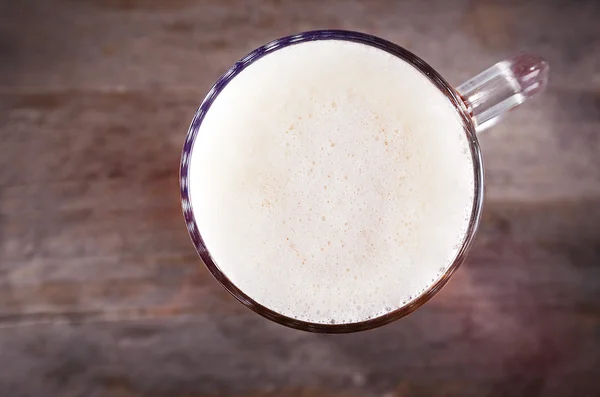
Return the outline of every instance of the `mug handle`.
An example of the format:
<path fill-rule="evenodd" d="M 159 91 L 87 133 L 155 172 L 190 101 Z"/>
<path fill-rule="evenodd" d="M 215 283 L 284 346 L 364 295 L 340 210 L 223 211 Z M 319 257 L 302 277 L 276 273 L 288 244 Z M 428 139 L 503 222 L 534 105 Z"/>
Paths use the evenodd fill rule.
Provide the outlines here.
<path fill-rule="evenodd" d="M 460 85 L 456 89 L 463 100 L 472 118 L 478 133 L 497 123 L 500 117 L 507 111 L 540 92 L 546 87 L 548 81 L 549 69 L 548 63 L 542 58 L 536 55 L 528 54 L 520 54 L 512 58 L 500 62 Z"/>

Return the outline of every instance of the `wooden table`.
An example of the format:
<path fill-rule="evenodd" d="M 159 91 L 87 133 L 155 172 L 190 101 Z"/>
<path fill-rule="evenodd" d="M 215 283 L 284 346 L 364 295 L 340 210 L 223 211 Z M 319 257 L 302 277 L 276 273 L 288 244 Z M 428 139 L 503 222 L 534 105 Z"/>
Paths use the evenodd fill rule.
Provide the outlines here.
<path fill-rule="evenodd" d="M 0 364 L 0 396 L 172 397 L 213 396 L 382 396 L 600 396 L 600 27 L 600 3 L 593 1 L 420 1 L 164 0 L 0 0 Z M 502 58 L 524 49 L 544 54 L 551 66 L 551 84 L 546 94 L 509 115 L 502 124 L 480 137 L 487 169 L 487 194 L 481 230 L 469 258 L 447 287 L 422 309 L 400 321 L 366 333 L 338 336 L 317 335 L 291 330 L 266 321 L 238 304 L 211 278 L 198 259 L 186 233 L 180 210 L 177 175 L 180 150 L 189 121 L 208 88 L 231 63 L 262 43 L 292 32 L 325 27 L 358 30 L 382 36 L 415 51 L 456 85 Z"/>

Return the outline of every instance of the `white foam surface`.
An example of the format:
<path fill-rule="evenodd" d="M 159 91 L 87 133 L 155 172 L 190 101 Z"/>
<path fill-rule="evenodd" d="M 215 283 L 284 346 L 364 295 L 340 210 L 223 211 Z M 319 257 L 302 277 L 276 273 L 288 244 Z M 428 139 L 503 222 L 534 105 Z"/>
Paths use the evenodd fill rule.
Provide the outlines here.
<path fill-rule="evenodd" d="M 357 43 L 331 40 L 301 43 L 274 52 L 251 64 L 226 86 L 205 116 L 192 152 L 190 174 L 191 202 L 198 228 L 214 261 L 230 280 L 253 299 L 274 311 L 297 319 L 319 323 L 350 323 L 373 318 L 408 304 L 435 282 L 454 260 L 465 236 L 473 206 L 474 180 L 472 157 L 459 115 L 444 95 L 413 66 L 383 51 Z"/>

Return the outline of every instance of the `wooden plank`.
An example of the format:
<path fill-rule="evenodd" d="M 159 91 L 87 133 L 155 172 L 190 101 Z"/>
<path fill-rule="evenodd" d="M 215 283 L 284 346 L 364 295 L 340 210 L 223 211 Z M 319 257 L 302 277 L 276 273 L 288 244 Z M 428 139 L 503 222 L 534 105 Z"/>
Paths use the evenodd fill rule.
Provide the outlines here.
<path fill-rule="evenodd" d="M 14 313 L 16 309 L 41 308 L 49 312 L 96 311 L 99 306 L 108 313 L 126 309 L 163 304 L 182 291 L 189 296 L 178 303 L 186 307 L 194 307 L 198 296 L 217 291 L 217 284 L 200 265 L 184 233 L 172 240 L 166 238 L 178 225 L 161 224 L 161 233 L 143 233 L 151 227 L 125 211 L 116 217 L 105 214 L 69 220 L 58 216 L 57 223 L 62 225 L 58 238 L 51 234 L 41 238 L 31 258 L 5 258 L 2 265 L 5 292 L 1 292 L 0 313 Z M 600 292 L 598 283 L 600 258 L 598 225 L 600 221 L 599 201 L 573 203 L 491 204 L 486 207 L 479 236 L 469 258 L 443 293 L 429 304 L 458 311 L 475 306 L 519 311 L 519 307 L 549 310 L 570 310 L 600 314 L 600 308 L 596 298 Z M 225 299 L 220 310 L 228 312 L 235 301 Z M 124 234 L 125 244 L 118 237 L 113 243 L 114 229 Z M 89 242 L 78 236 L 88 233 L 91 238 Z M 126 298 L 121 301 L 114 296 Z"/>
<path fill-rule="evenodd" d="M 206 89 L 235 61 L 254 48 L 277 37 L 301 31 L 328 27 L 358 30 L 376 34 L 409 48 L 444 73 L 448 80 L 457 84 L 493 63 L 520 50 L 537 50 L 547 57 L 555 72 L 552 77 L 553 85 L 564 88 L 590 89 L 590 82 L 598 83 L 598 71 L 594 61 L 598 56 L 597 5 L 593 0 L 574 4 L 565 0 L 514 2 L 454 0 L 450 2 L 441 0 L 425 2 L 398 2 L 391 0 L 359 1 L 331 0 L 324 6 L 318 1 L 236 1 L 232 0 L 174 1 L 177 6 L 164 6 L 161 0 L 114 1 L 110 0 L 52 1 L 22 0 L 17 2 L 3 2 L 0 18 L 8 39 L 4 46 L 7 62 L 2 62 L 1 87 L 47 87 L 92 88 L 116 86 L 133 87 L 191 86 Z"/>
<path fill-rule="evenodd" d="M 165 189 L 176 187 L 176 171 L 182 143 L 189 122 L 202 96 L 195 90 L 166 89 L 154 91 L 148 90 L 95 92 L 67 91 L 0 94 L 4 107 L 0 109 L 0 116 L 7 121 L 2 128 L 4 156 L 0 160 L 0 180 L 3 187 L 56 182 L 90 181 L 121 179 L 137 185 L 153 179 L 172 182 Z M 600 144 L 596 134 L 598 121 L 592 102 L 563 106 L 562 91 L 550 89 L 546 97 L 510 114 L 507 121 L 480 137 L 487 173 L 487 195 L 492 200 L 548 200 L 600 197 L 600 169 L 597 154 Z M 37 159 L 34 164 L 30 160 L 33 155 Z"/>
<path fill-rule="evenodd" d="M 392 396 L 563 395 L 597 395 L 598 384 L 588 381 L 598 376 L 598 358 L 592 338 L 599 326 L 597 317 L 587 317 L 574 312 L 539 313 L 532 311 L 518 315 L 509 311 L 490 319 L 487 309 L 457 312 L 427 307 L 409 317 L 392 325 L 361 334 L 331 337 L 301 333 L 271 324 L 251 314 L 240 313 L 236 316 L 225 316 L 217 311 L 190 319 L 78 325 L 60 325 L 0 330 L 3 359 L 12 362 L 0 375 L 1 389 L 27 395 L 87 395 L 162 396 L 234 396 L 249 395 L 266 396 L 283 395 L 329 396 L 336 392 L 341 395 Z"/>

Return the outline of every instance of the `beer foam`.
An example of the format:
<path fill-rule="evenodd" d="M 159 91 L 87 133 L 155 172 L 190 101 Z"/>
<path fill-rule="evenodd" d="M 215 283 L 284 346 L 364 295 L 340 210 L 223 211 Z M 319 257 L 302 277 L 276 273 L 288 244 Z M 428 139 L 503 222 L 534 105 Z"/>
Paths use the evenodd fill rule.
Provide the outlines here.
<path fill-rule="evenodd" d="M 380 49 L 353 42 L 329 40 L 299 43 L 273 52 L 249 65 L 222 90 L 206 114 L 194 144 L 190 166 L 190 198 L 197 226 L 215 263 L 232 282 L 253 299 L 271 310 L 296 319 L 318 323 L 351 323 L 371 319 L 409 304 L 434 284 L 451 265 L 465 239 L 474 203 L 474 170 L 469 143 L 457 111 L 433 83 L 410 64 Z"/>

